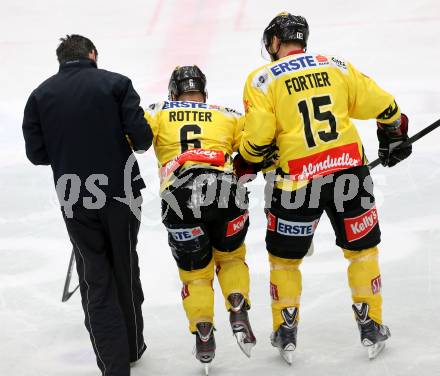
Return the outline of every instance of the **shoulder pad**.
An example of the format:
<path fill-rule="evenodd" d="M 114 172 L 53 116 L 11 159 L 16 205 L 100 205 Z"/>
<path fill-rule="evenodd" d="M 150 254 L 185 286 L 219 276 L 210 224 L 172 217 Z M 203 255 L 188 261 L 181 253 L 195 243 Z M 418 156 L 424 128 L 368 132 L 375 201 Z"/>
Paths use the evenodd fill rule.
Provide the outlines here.
<path fill-rule="evenodd" d="M 348 61 L 343 58 L 336 56 L 329 56 L 330 61 L 330 65 L 337 68 L 343 72 L 344 73 L 348 73 L 348 65 L 349 65 Z"/>
<path fill-rule="evenodd" d="M 243 116 L 241 115 L 243 114 L 239 112 L 234 109 L 227 107 L 225 107 L 224 110 L 228 113 L 236 115 L 239 117 Z"/>
<path fill-rule="evenodd" d="M 209 106 L 208 104 L 208 109 L 218 111 L 227 116 L 229 116 L 237 118 L 241 117 L 242 115 L 241 113 L 231 108 L 222 106 L 214 105 L 210 104 Z"/>
<path fill-rule="evenodd" d="M 267 68 L 267 66 L 264 66 L 263 68 L 257 71 L 252 74 L 253 75 L 251 85 L 255 88 L 261 91 L 265 94 L 268 92 L 268 88 L 273 79 L 272 76 Z"/>

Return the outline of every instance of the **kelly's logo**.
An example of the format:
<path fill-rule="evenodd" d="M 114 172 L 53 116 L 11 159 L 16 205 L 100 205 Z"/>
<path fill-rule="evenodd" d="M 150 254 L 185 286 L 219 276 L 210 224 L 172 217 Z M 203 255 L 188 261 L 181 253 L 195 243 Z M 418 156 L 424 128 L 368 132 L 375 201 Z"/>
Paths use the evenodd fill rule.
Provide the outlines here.
<path fill-rule="evenodd" d="M 233 220 L 228 222 L 226 234 L 226 237 L 232 236 L 238 233 L 244 229 L 246 221 L 249 215 L 247 210 L 245 213 Z"/>
<path fill-rule="evenodd" d="M 344 218 L 344 224 L 346 232 L 347 240 L 350 242 L 360 239 L 364 237 L 371 232 L 378 222 L 378 215 L 375 206 L 366 212 L 359 216 L 351 218 Z"/>

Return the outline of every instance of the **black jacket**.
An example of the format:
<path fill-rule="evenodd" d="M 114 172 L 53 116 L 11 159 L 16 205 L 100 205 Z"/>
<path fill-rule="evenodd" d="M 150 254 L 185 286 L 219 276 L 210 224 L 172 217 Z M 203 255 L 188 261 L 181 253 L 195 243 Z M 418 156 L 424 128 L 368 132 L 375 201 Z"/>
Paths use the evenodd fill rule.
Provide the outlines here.
<path fill-rule="evenodd" d="M 63 174 L 76 174 L 81 180 L 80 197 L 94 197 L 85 189 L 85 181 L 91 174 L 102 174 L 108 176 L 108 185 L 98 185 L 109 197 L 124 197 L 124 168 L 128 159 L 133 154 L 125 135 L 130 138 L 134 150 L 147 150 L 151 145 L 153 136 L 140 105 L 140 100 L 129 79 L 119 74 L 99 69 L 94 61 L 85 59 L 71 61 L 61 64 L 58 73 L 44 82 L 30 95 L 24 111 L 23 128 L 27 157 L 34 165 L 52 165 L 55 184 Z M 143 180 L 135 178 L 140 175 L 137 161 L 131 171 L 132 189 L 134 193 L 145 187 Z"/>

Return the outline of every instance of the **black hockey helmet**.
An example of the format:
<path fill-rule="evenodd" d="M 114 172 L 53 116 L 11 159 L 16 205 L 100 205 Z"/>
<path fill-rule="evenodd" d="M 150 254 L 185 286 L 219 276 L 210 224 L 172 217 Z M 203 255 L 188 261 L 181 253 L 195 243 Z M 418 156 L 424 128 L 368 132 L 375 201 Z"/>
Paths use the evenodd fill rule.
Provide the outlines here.
<path fill-rule="evenodd" d="M 275 53 L 270 51 L 270 47 L 272 42 L 273 36 L 277 36 L 282 42 L 295 41 L 301 43 L 304 49 L 306 49 L 309 32 L 309 27 L 305 18 L 301 16 L 296 16 L 286 12 L 282 12 L 277 15 L 269 24 L 264 31 L 263 36 L 263 43 L 266 50 L 271 56 L 272 60 L 277 60 L 276 55 L 278 51 Z"/>
<path fill-rule="evenodd" d="M 191 66 L 177 66 L 174 70 L 170 78 L 168 89 L 168 94 L 169 100 L 174 100 L 180 95 L 187 92 L 200 92 L 204 95 L 206 100 L 207 96 L 206 85 L 206 77 L 197 65 Z"/>

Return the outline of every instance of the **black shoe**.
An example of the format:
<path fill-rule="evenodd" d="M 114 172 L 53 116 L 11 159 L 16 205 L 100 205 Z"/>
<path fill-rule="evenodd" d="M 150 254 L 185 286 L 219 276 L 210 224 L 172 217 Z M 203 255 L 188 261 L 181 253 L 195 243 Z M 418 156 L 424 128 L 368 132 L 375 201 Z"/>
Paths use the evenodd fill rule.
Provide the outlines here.
<path fill-rule="evenodd" d="M 297 324 L 298 308 L 294 307 L 289 307 L 282 310 L 281 313 L 284 319 L 284 323 L 280 326 L 278 330 L 272 333 L 271 338 L 271 344 L 279 349 L 280 354 L 283 358 L 288 364 L 292 364 L 292 356 L 293 352 L 296 348 L 297 336 Z"/>
<path fill-rule="evenodd" d="M 130 360 L 130 367 L 134 367 L 140 360 L 143 354 L 147 348 L 146 344 L 144 342 L 137 356 L 134 360 Z"/>
<path fill-rule="evenodd" d="M 354 303 L 352 306 L 358 326 L 360 334 L 361 342 L 364 346 L 368 347 L 369 358 L 373 359 L 381 352 L 385 346 L 384 342 L 391 337 L 390 329 L 385 325 L 377 323 L 370 318 L 368 314 L 369 312 L 369 305 L 366 303 Z"/>
<path fill-rule="evenodd" d="M 236 338 L 238 344 L 240 348 L 247 357 L 250 357 L 252 348 L 256 345 L 256 339 L 253 333 L 249 320 L 248 314 L 249 306 L 245 300 L 242 294 L 238 293 L 233 293 L 228 296 L 228 300 L 231 305 L 230 314 L 230 322 L 233 333 Z"/>
<path fill-rule="evenodd" d="M 198 360 L 203 363 L 210 363 L 214 359 L 216 346 L 214 335 L 214 328 L 212 322 L 201 322 L 195 325 L 197 329 L 196 336 L 196 350 L 195 355 Z"/>

